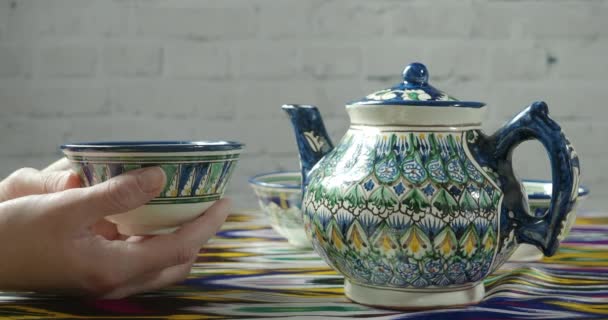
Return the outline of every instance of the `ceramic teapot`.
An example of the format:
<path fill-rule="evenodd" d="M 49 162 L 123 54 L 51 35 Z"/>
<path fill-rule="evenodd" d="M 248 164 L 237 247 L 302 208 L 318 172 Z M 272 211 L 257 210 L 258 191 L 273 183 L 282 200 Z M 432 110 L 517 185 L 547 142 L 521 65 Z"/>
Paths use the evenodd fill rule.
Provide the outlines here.
<path fill-rule="evenodd" d="M 412 63 L 403 70 L 403 82 L 391 88 L 375 92 L 345 106 L 351 122 L 347 132 L 335 148 L 331 143 L 317 107 L 304 105 L 283 105 L 295 129 L 303 177 L 303 197 L 302 206 L 304 226 L 316 252 L 331 266 L 345 277 L 345 295 L 353 301 L 366 305 L 405 309 L 471 304 L 481 300 L 484 295 L 483 279 L 503 264 L 521 242 L 534 245 L 550 256 L 556 252 L 577 198 L 579 175 L 579 160 L 572 146 L 557 123 L 548 116 L 548 106 L 543 102 L 534 102 L 491 136 L 480 130 L 486 104 L 480 102 L 460 101 L 430 85 L 428 69 L 421 63 Z M 542 216 L 531 215 L 523 187 L 513 171 L 511 159 L 514 148 L 524 141 L 538 139 L 547 150 L 552 170 L 553 191 L 549 210 Z"/>

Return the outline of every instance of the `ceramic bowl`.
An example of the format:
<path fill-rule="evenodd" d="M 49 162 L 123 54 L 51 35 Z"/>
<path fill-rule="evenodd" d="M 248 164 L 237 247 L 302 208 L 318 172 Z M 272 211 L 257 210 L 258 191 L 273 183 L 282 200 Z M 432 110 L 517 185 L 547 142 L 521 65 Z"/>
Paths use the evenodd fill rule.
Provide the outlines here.
<path fill-rule="evenodd" d="M 108 216 L 108 220 L 116 224 L 119 232 L 126 235 L 144 235 L 168 233 L 174 231 L 182 224 L 191 220 L 200 215 L 217 200 L 221 198 L 235 168 L 243 147 L 242 143 L 222 141 L 142 141 L 126 142 L 94 142 L 61 145 L 61 149 L 78 173 L 84 186 L 95 185 L 127 171 L 150 166 L 160 166 L 165 172 L 167 179 L 161 194 L 145 205 L 129 212 Z"/>
<path fill-rule="evenodd" d="M 270 219 L 270 223 L 274 230 L 282 236 L 286 238 L 291 245 L 301 248 L 312 248 L 311 243 L 307 237 L 303 227 L 302 214 L 300 209 L 301 201 L 301 173 L 297 172 L 274 172 L 261 174 L 250 178 L 249 182 L 257 197 L 260 206 Z"/>
<path fill-rule="evenodd" d="M 551 181 L 535 180 L 524 180 L 523 184 L 527 194 L 530 208 L 530 212 L 537 216 L 542 215 L 549 209 L 552 190 L 552 185 Z M 537 261 L 543 258 L 543 254 L 537 247 L 527 244 L 520 244 L 519 246 L 509 259 L 511 261 Z M 577 206 L 583 200 L 585 199 L 589 192 L 589 189 L 583 186 L 580 186 L 578 192 Z M 573 213 L 569 215 L 566 227 L 566 235 L 576 219 L 576 206 Z"/>

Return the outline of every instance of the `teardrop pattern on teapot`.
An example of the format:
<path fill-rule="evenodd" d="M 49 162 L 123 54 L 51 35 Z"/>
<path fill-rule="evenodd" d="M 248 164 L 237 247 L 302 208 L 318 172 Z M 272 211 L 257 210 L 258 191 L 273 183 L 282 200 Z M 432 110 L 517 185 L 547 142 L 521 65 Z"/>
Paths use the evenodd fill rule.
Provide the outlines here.
<path fill-rule="evenodd" d="M 380 134 L 351 130 L 329 157 L 323 159 L 322 170 L 313 170 L 303 204 L 304 221 L 316 221 L 310 232 L 318 232 L 323 239 L 312 244 L 331 265 L 346 276 L 362 283 L 381 286 L 424 288 L 430 286 L 452 286 L 479 280 L 488 273 L 498 245 L 497 212 L 503 195 L 491 179 L 472 163 L 462 144 L 464 133 L 390 132 Z M 349 157 L 356 152 L 360 161 L 354 161 Z M 360 178 L 351 180 L 352 175 Z M 353 163 L 347 169 L 346 163 Z M 327 164 L 334 163 L 336 167 Z"/>

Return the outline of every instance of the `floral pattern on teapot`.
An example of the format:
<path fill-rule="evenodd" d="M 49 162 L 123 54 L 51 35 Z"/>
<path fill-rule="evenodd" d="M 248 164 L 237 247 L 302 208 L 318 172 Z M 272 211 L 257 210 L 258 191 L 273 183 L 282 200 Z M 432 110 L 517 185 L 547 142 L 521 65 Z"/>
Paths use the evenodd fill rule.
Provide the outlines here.
<path fill-rule="evenodd" d="M 318 170 L 313 169 L 306 196 L 303 201 L 305 228 L 313 240 L 313 245 L 335 268 L 353 280 L 382 286 L 412 287 L 447 286 L 479 281 L 489 273 L 498 243 L 498 220 L 496 215 L 502 195 L 494 180 L 473 163 L 464 148 L 464 132 L 429 133 L 425 132 L 389 133 L 368 135 L 364 131 L 350 130 L 335 150 L 322 160 Z"/>

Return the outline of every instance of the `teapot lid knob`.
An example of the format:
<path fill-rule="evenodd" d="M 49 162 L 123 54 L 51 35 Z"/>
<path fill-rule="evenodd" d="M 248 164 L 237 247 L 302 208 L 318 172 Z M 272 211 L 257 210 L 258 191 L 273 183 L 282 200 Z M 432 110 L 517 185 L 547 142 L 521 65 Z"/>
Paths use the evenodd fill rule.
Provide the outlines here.
<path fill-rule="evenodd" d="M 428 71 L 425 65 L 421 63 L 416 62 L 410 64 L 406 66 L 403 72 L 403 79 L 405 83 L 414 84 L 420 86 L 427 85 L 429 76 Z"/>

